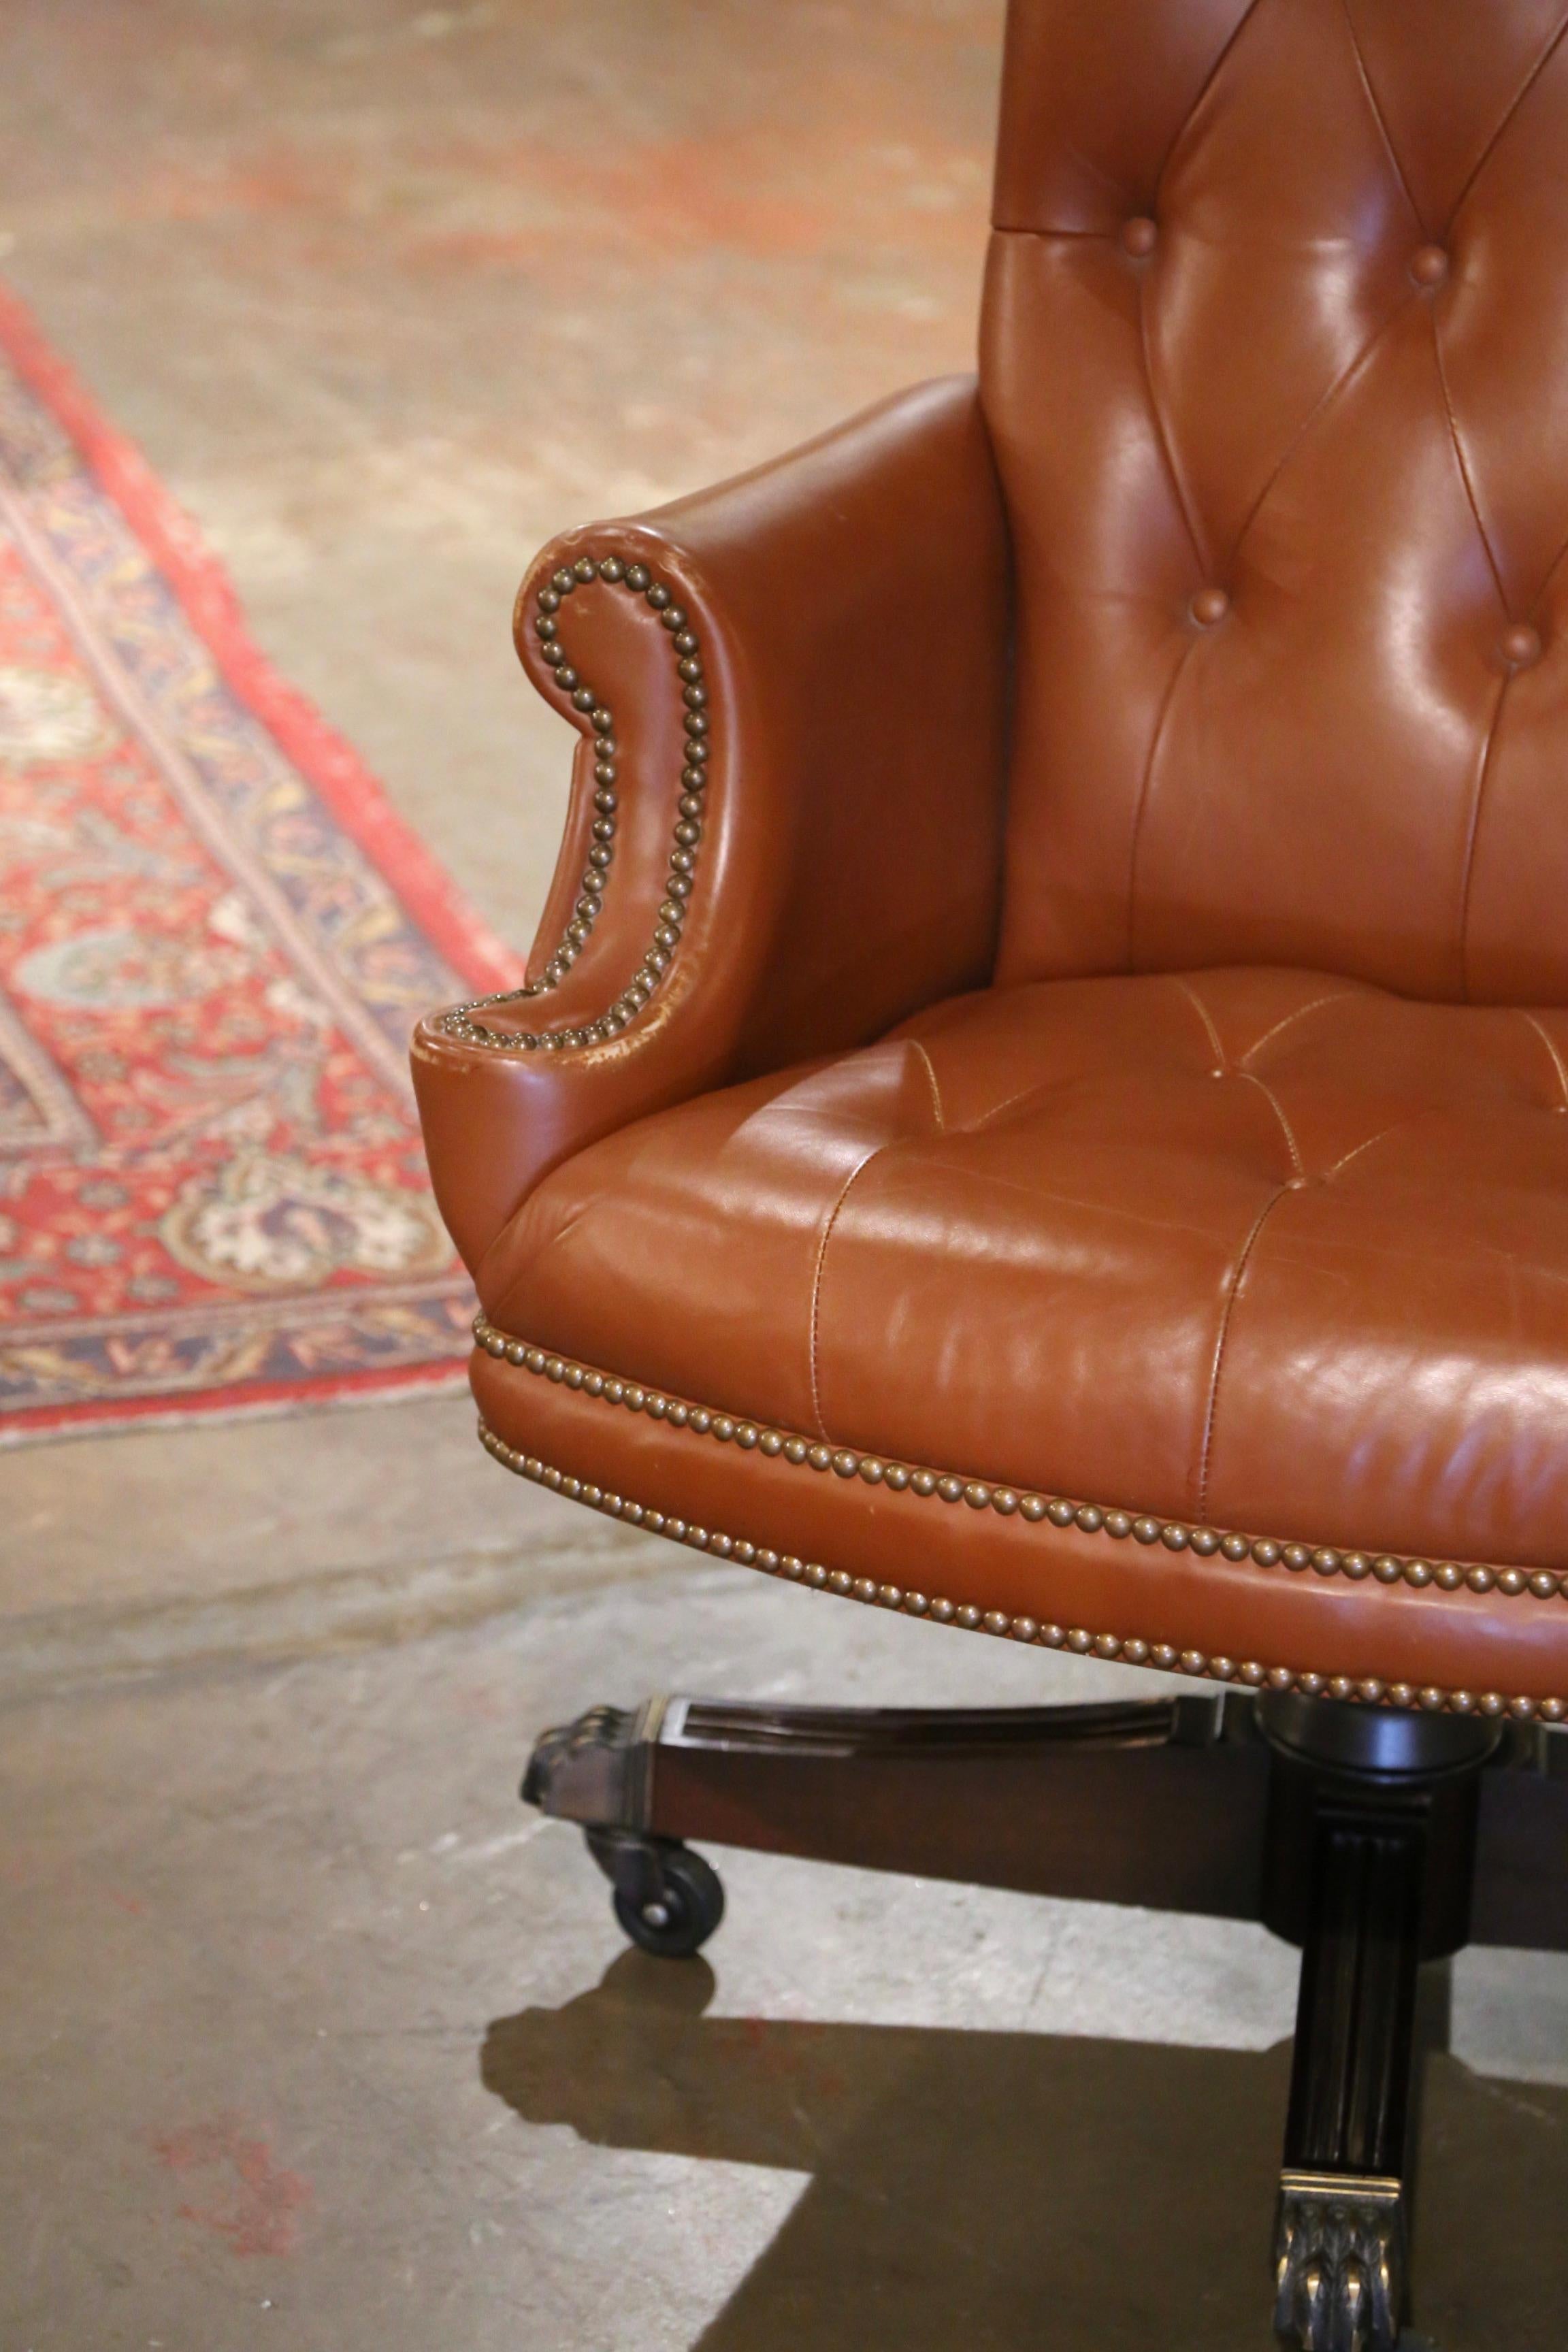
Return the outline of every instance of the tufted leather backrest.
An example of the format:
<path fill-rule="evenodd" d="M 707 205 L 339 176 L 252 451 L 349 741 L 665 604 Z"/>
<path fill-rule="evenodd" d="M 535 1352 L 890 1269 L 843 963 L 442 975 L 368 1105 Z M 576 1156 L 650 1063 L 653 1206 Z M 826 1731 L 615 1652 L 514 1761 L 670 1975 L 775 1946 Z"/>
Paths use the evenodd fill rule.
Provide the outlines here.
<path fill-rule="evenodd" d="M 1016 537 L 1019 600 L 1018 692 L 1001 979 L 1263 961 L 1341 971 L 1421 997 L 1547 1003 L 1568 999 L 1568 0 L 1012 0 L 983 345 L 983 391 Z"/>

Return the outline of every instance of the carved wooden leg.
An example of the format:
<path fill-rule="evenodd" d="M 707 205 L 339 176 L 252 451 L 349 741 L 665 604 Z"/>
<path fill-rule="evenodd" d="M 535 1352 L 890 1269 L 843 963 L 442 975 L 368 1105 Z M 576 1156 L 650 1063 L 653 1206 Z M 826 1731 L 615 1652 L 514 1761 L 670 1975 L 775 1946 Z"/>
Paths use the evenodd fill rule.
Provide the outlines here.
<path fill-rule="evenodd" d="M 1282 2343 L 1300 2352 L 1393 2352 L 1404 2307 L 1407 2231 L 1404 2182 L 1425 1853 L 1422 1824 L 1329 1820 L 1320 1827 L 1312 1927 L 1304 1953 L 1278 2225 L 1276 2328 Z"/>

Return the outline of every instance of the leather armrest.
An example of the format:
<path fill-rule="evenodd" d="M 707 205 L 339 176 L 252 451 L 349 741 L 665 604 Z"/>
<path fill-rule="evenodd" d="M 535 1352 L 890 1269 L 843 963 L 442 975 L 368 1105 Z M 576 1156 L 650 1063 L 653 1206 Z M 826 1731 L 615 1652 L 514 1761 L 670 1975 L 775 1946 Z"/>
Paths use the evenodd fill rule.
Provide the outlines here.
<path fill-rule="evenodd" d="M 602 1134 L 701 1089 L 869 1040 L 932 999 L 984 982 L 992 965 L 999 906 L 1009 649 L 1010 569 L 1001 497 L 972 378 L 941 380 L 900 394 L 773 465 L 639 518 L 568 531 L 540 556 L 519 592 L 515 635 L 530 678 L 581 732 L 563 847 L 523 994 L 430 1017 L 416 1034 L 414 1073 L 438 1204 L 470 1268 L 545 1171 Z"/>

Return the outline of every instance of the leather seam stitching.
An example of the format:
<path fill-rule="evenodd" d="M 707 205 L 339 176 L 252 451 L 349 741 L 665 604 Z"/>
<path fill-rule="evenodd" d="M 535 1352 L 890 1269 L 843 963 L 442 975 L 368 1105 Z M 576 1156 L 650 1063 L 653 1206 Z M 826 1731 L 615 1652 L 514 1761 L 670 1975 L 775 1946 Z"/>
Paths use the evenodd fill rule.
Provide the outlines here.
<path fill-rule="evenodd" d="M 1505 676 L 1500 682 L 1488 725 L 1478 767 L 1468 826 L 1467 831 L 1458 915 L 1458 953 L 1460 987 L 1465 1003 L 1469 1001 L 1469 950 L 1468 933 L 1475 862 L 1486 793 L 1497 739 L 1510 678 Z"/>
<path fill-rule="evenodd" d="M 1136 904 L 1138 856 L 1147 805 L 1151 795 L 1155 768 L 1177 689 L 1198 640 L 1194 635 L 1184 645 L 1164 691 L 1151 736 L 1134 812 L 1129 850 L 1127 908 L 1127 962 L 1129 971 L 1136 971 Z"/>
<path fill-rule="evenodd" d="M 1530 1026 L 1541 1039 L 1551 1057 L 1563 1098 L 1558 1108 L 1568 1108 L 1568 1070 L 1555 1044 L 1536 1015 L 1521 1008 L 1515 1008 L 1519 1017 Z"/>
<path fill-rule="evenodd" d="M 1173 983 L 1188 1000 L 1198 1013 L 1206 1034 L 1207 1040 L 1214 1052 L 1218 1066 L 1214 1075 L 1219 1076 L 1229 1074 L 1229 1060 L 1215 1025 L 1206 1006 L 1187 980 L 1180 975 L 1172 975 Z"/>
<path fill-rule="evenodd" d="M 1321 1180 L 1324 1184 L 1330 1181 L 1363 1153 L 1402 1128 L 1411 1123 L 1408 1119 L 1398 1119 L 1364 1139 L 1325 1171 Z"/>
<path fill-rule="evenodd" d="M 1394 145 L 1383 107 L 1372 80 L 1350 6 L 1350 0 L 1342 0 L 1342 7 L 1355 58 L 1358 74 L 1384 147 L 1418 232 L 1424 236 L 1428 235 L 1426 221 L 1416 202 L 1402 161 Z"/>
<path fill-rule="evenodd" d="M 828 1434 L 823 1416 L 819 1387 L 818 1357 L 820 1298 L 829 1240 L 851 1190 L 867 1167 L 889 1146 L 879 1144 L 868 1152 L 847 1178 L 825 1223 L 816 1252 L 810 1308 L 808 1371 L 812 1408 L 819 1435 L 826 1443 Z"/>
<path fill-rule="evenodd" d="M 929 1053 L 922 1042 L 917 1038 L 909 1041 L 924 1069 L 930 1087 L 938 1132 L 944 1135 L 947 1131 L 939 1082 Z"/>
<path fill-rule="evenodd" d="M 1238 1058 L 1237 1068 L 1247 1075 L 1254 1075 L 1246 1069 L 1246 1066 L 1257 1053 L 1295 1023 L 1314 1012 L 1336 1002 L 1348 1001 L 1359 992 L 1352 989 L 1342 989 L 1326 993 L 1296 1009 L 1284 1016 L 1265 1032 Z"/>
<path fill-rule="evenodd" d="M 1260 1210 L 1247 1237 L 1229 1286 L 1216 1339 L 1200 1457 L 1197 1501 L 1199 1518 L 1206 1512 L 1208 1482 L 1222 1373 L 1237 1302 L 1256 1244 L 1266 1222 L 1289 1187 L 1282 1183 Z"/>
<path fill-rule="evenodd" d="M 1434 309 L 1429 313 L 1435 362 L 1450 442 L 1469 509 L 1479 534 L 1505 620 L 1510 617 L 1510 601 L 1489 531 L 1482 518 L 1479 499 L 1458 428 L 1436 313 Z"/>
<path fill-rule="evenodd" d="M 1215 58 L 1182 121 L 1173 133 L 1156 171 L 1153 185 L 1153 196 L 1157 211 L 1159 196 L 1167 174 L 1173 164 L 1183 143 L 1241 37 L 1261 5 L 1261 0 L 1248 0 L 1248 4 Z"/>
<path fill-rule="evenodd" d="M 1568 29 L 1568 15 L 1563 16 L 1504 111 L 1460 190 L 1446 224 L 1445 236 L 1450 235 L 1460 212 L 1470 196 L 1481 174 L 1540 76 L 1547 67 Z"/>
<path fill-rule="evenodd" d="M 1282 1106 L 1273 1089 L 1255 1073 L 1238 1067 L 1231 1074 L 1259 1087 L 1265 1094 L 1284 1133 L 1290 1154 L 1294 1175 L 1299 1180 L 1305 1181 L 1305 1170 L 1293 1130 Z"/>

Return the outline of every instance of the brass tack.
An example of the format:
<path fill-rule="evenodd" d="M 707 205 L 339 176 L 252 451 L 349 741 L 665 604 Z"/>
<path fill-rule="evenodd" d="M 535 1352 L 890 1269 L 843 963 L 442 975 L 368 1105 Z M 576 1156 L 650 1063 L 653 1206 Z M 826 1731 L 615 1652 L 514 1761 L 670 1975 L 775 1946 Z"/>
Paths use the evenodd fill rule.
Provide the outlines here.
<path fill-rule="evenodd" d="M 805 1458 L 816 1471 L 825 1471 L 831 1467 L 834 1460 L 833 1449 L 821 1442 L 809 1446 Z"/>
<path fill-rule="evenodd" d="M 1528 1696 L 1521 1696 L 1514 1698 L 1510 1703 L 1509 1711 L 1510 1715 L 1521 1720 L 1529 1720 L 1533 1717 L 1536 1711 L 1535 1702 Z"/>
<path fill-rule="evenodd" d="M 1264 1684 L 1267 1678 L 1265 1668 L 1258 1662 L 1250 1661 L 1243 1664 L 1239 1670 L 1239 1679 L 1251 1687 L 1258 1687 Z"/>
<path fill-rule="evenodd" d="M 1427 1685 L 1421 1688 L 1418 1695 L 1420 1706 L 1428 1711 L 1437 1711 L 1445 1706 L 1445 1693 L 1435 1685 Z"/>
<path fill-rule="evenodd" d="M 1291 1543 L 1284 1546 L 1281 1557 L 1285 1567 L 1293 1572 L 1301 1572 L 1313 1564 L 1313 1554 L 1310 1548 L 1300 1543 Z"/>
<path fill-rule="evenodd" d="M 1526 1582 L 1525 1575 L 1517 1569 L 1510 1568 L 1502 1570 L 1498 1574 L 1497 1584 L 1500 1590 L 1511 1596 L 1517 1595 L 1524 1590 Z"/>
<path fill-rule="evenodd" d="M 1206 1663 L 1204 1654 L 1194 1650 L 1182 1651 L 1179 1663 L 1181 1672 L 1196 1676 L 1204 1673 Z"/>
<path fill-rule="evenodd" d="M 1044 1499 L 1037 1495 L 1027 1494 L 1020 1499 L 1019 1511 L 1024 1519 L 1037 1524 L 1046 1515 L 1047 1507 Z"/>
<path fill-rule="evenodd" d="M 1118 1637 L 1109 1634 L 1101 1634 L 1096 1637 L 1093 1647 L 1096 1654 L 1104 1658 L 1113 1658 L 1119 1654 L 1121 1645 Z"/>
<path fill-rule="evenodd" d="M 1037 1621 L 1027 1615 L 1018 1615 L 1012 1618 L 1008 1630 L 1012 1638 L 1027 1643 L 1034 1643 L 1040 1630 Z"/>
<path fill-rule="evenodd" d="M 856 1580 L 854 1587 L 855 1596 L 864 1603 L 871 1603 L 877 1601 L 879 1594 L 879 1589 L 876 1580 L 868 1577 Z"/>
<path fill-rule="evenodd" d="M 1349 1675 L 1340 1675 L 1331 1678 L 1329 1685 L 1329 1695 L 1339 1701 L 1348 1701 L 1353 1698 L 1355 1688 L 1354 1681 Z"/>
<path fill-rule="evenodd" d="M 1040 1645 L 1058 1650 L 1063 1646 L 1065 1637 L 1063 1628 L 1054 1623 L 1047 1623 L 1040 1627 L 1037 1639 Z"/>
<path fill-rule="evenodd" d="M 827 1570 L 818 1563 L 812 1563 L 803 1568 L 802 1580 L 816 1589 L 821 1589 L 827 1584 L 828 1577 Z"/>
<path fill-rule="evenodd" d="M 1384 1686 L 1379 1679 L 1373 1677 L 1361 1680 L 1357 1686 L 1361 1699 L 1369 1704 L 1378 1704 L 1384 1695 Z"/>
<path fill-rule="evenodd" d="M 891 1583 L 885 1583 L 879 1588 L 878 1599 L 880 1605 L 892 1609 L 900 1609 L 903 1604 L 905 1596 L 900 1587 Z"/>
<path fill-rule="evenodd" d="M 771 1573 L 777 1572 L 785 1565 L 775 1551 L 766 1548 L 759 1549 L 757 1556 L 757 1564 L 764 1572 Z M 800 1565 L 796 1562 L 797 1570 Z"/>
<path fill-rule="evenodd" d="M 1458 1690 L 1449 1695 L 1447 1703 L 1452 1711 L 1466 1716 L 1475 1710 L 1475 1701 L 1473 1695 L 1467 1690 Z"/>
<path fill-rule="evenodd" d="M 827 1580 L 830 1589 L 842 1595 L 847 1594 L 851 1591 L 854 1580 L 847 1570 L 836 1570 L 829 1573 Z"/>
<path fill-rule="evenodd" d="M 584 556 L 577 559 L 572 567 L 578 582 L 587 584 L 595 578 L 597 567 L 594 561 Z"/>
<path fill-rule="evenodd" d="M 1221 1539 L 1220 1549 L 1225 1557 L 1233 1561 L 1239 1561 L 1248 1557 L 1251 1548 L 1247 1538 L 1237 1533 L 1226 1533 Z"/>
<path fill-rule="evenodd" d="M 1131 1516 L 1126 1512 L 1119 1509 L 1107 1512 L 1104 1523 L 1106 1531 L 1115 1539 L 1124 1538 L 1132 1531 L 1133 1522 Z"/>
<path fill-rule="evenodd" d="M 1067 1498 L 1056 1497 L 1048 1503 L 1047 1515 L 1057 1527 L 1065 1527 L 1072 1524 L 1076 1514 L 1076 1506 Z"/>
<path fill-rule="evenodd" d="M 837 1475 L 846 1479 L 857 1476 L 860 1466 L 859 1458 L 854 1452 L 842 1448 L 832 1455 L 832 1466 Z"/>
<path fill-rule="evenodd" d="M 1560 1697 L 1551 1696 L 1540 1702 L 1538 1711 L 1542 1718 L 1552 1722 L 1561 1721 L 1564 1713 L 1564 1703 Z"/>
<path fill-rule="evenodd" d="M 602 560 L 597 567 L 601 580 L 613 583 L 619 582 L 624 575 L 625 566 L 621 559 L 613 556 Z"/>
<path fill-rule="evenodd" d="M 1227 1657 L 1222 1655 L 1210 1658 L 1208 1670 L 1212 1677 L 1226 1683 L 1232 1680 L 1236 1673 L 1235 1663 Z"/>
<path fill-rule="evenodd" d="M 651 576 L 647 566 L 639 562 L 634 562 L 626 567 L 625 574 L 626 584 L 633 590 L 640 593 L 648 586 Z"/>
<path fill-rule="evenodd" d="M 1105 1522 L 1105 1514 L 1099 1507 L 1086 1504 L 1079 1507 L 1074 1514 L 1075 1522 L 1081 1531 L 1091 1534 L 1100 1531 Z"/>
<path fill-rule="evenodd" d="M 1169 1549 L 1178 1551 L 1186 1549 L 1190 1541 L 1190 1530 L 1180 1523 L 1165 1523 L 1161 1529 L 1161 1541 Z"/>
<path fill-rule="evenodd" d="M 661 1420 L 673 1417 L 673 1408 L 671 1401 L 659 1392 L 648 1391 L 645 1409 L 651 1419 Z"/>
<path fill-rule="evenodd" d="M 938 1622 L 945 1623 L 952 1622 L 955 1612 L 953 1605 L 949 1600 L 939 1598 L 931 1601 L 930 1607 L 930 1615 Z"/>
<path fill-rule="evenodd" d="M 792 1436 L 784 1441 L 784 1451 L 786 1459 L 797 1465 L 806 1461 L 810 1449 L 805 1440 L 798 1436 Z"/>
<path fill-rule="evenodd" d="M 1193 1551 L 1203 1557 L 1212 1556 L 1219 1548 L 1220 1538 L 1215 1531 L 1205 1528 L 1193 1530 L 1190 1538 L 1190 1545 Z"/>
<path fill-rule="evenodd" d="M 1342 1564 L 1340 1553 L 1331 1548 L 1319 1548 L 1311 1553 L 1311 1565 L 1320 1575 L 1329 1577 L 1339 1573 Z"/>
<path fill-rule="evenodd" d="M 968 1630 L 976 1630 L 982 1622 L 983 1613 L 976 1604 L 969 1603 L 958 1609 L 956 1612 L 957 1622 Z"/>
<path fill-rule="evenodd" d="M 1405 1563 L 1403 1570 L 1403 1580 L 1411 1586 L 1419 1589 L 1424 1588 L 1432 1581 L 1433 1571 L 1428 1564 L 1420 1560 L 1412 1560 Z"/>
<path fill-rule="evenodd" d="M 1128 1663 L 1140 1665 L 1145 1664 L 1149 1655 L 1148 1644 L 1139 1638 L 1133 1638 L 1124 1642 L 1121 1646 L 1121 1654 Z"/>
<path fill-rule="evenodd" d="M 1387 1696 L 1390 1704 L 1396 1708 L 1408 1709 L 1415 1703 L 1418 1695 L 1415 1686 L 1401 1680 L 1388 1686 Z"/>
<path fill-rule="evenodd" d="M 904 1594 L 903 1606 L 906 1612 L 918 1617 L 925 1615 L 931 1605 L 927 1596 L 919 1591 L 909 1591 Z"/>
<path fill-rule="evenodd" d="M 1373 1572 L 1379 1581 L 1390 1584 L 1400 1580 L 1403 1571 L 1403 1563 L 1393 1556 L 1384 1555 L 1373 1560 Z"/>
<path fill-rule="evenodd" d="M 1500 1694 L 1489 1692 L 1482 1695 L 1479 1703 L 1479 1710 L 1485 1715 L 1494 1717 L 1502 1714 L 1505 1710 L 1505 1701 Z"/>
<path fill-rule="evenodd" d="M 992 1501 L 992 1489 L 982 1482 L 971 1482 L 963 1488 L 963 1500 L 973 1509 L 988 1509 Z"/>
<path fill-rule="evenodd" d="M 1530 1578 L 1530 1588 L 1532 1593 L 1542 1599 L 1555 1597 L 1561 1587 L 1561 1579 L 1547 1571 L 1539 1571 Z"/>
<path fill-rule="evenodd" d="M 1452 1563 L 1445 1563 L 1436 1568 L 1434 1580 L 1442 1590 L 1450 1591 L 1458 1590 L 1465 1581 L 1462 1570 Z"/>
<path fill-rule="evenodd" d="M 1268 1670 L 1267 1682 L 1270 1687 L 1282 1690 L 1291 1688 L 1295 1678 L 1289 1668 L 1276 1667 Z"/>
<path fill-rule="evenodd" d="M 1011 1631 L 1011 1619 L 1007 1612 L 996 1610 L 985 1612 L 983 1621 L 984 1630 L 995 1636 L 1007 1635 Z"/>
<path fill-rule="evenodd" d="M 858 1475 L 864 1482 L 873 1485 L 881 1483 L 885 1474 L 885 1465 L 879 1457 L 868 1455 L 860 1457 L 858 1465 Z"/>
<path fill-rule="evenodd" d="M 1342 1574 L 1352 1580 L 1363 1580 L 1372 1570 L 1372 1560 L 1366 1554 L 1357 1551 L 1342 1554 L 1340 1564 Z"/>
<path fill-rule="evenodd" d="M 694 1406 L 687 1408 L 686 1415 L 687 1424 L 699 1434 L 707 1434 L 712 1426 L 712 1415 L 706 1408 Z"/>
<path fill-rule="evenodd" d="M 742 1538 L 735 1541 L 733 1548 L 733 1557 L 743 1565 L 753 1565 L 757 1559 L 757 1547 L 750 1541 Z"/>
<path fill-rule="evenodd" d="M 770 1429 L 763 1432 L 756 1440 L 759 1451 L 769 1457 L 778 1455 L 784 1449 L 785 1441 L 780 1432 Z"/>
<path fill-rule="evenodd" d="M 950 1504 L 963 1499 L 965 1482 L 951 1475 L 944 1475 L 937 1480 L 936 1490 L 940 1497 Z"/>
<path fill-rule="evenodd" d="M 903 1491 L 910 1486 L 911 1475 L 905 1465 L 899 1464 L 889 1464 L 884 1473 L 885 1485 L 895 1491 Z"/>
<path fill-rule="evenodd" d="M 559 1356 L 551 1356 L 547 1358 L 544 1369 L 546 1377 L 553 1382 L 559 1384 L 563 1381 L 566 1368 L 563 1360 Z"/>
<path fill-rule="evenodd" d="M 1279 1563 L 1281 1555 L 1280 1547 L 1270 1539 L 1259 1539 L 1253 1542 L 1250 1547 L 1252 1558 L 1259 1566 L 1271 1567 Z"/>
<path fill-rule="evenodd" d="M 924 1468 L 911 1472 L 910 1483 L 913 1492 L 922 1496 L 929 1496 L 936 1492 L 937 1479 L 935 1474 Z"/>
<path fill-rule="evenodd" d="M 711 1433 L 720 1443 L 728 1443 L 735 1437 L 737 1433 L 737 1424 L 731 1417 L 726 1414 L 720 1414 L 713 1417 L 711 1423 Z"/>
<path fill-rule="evenodd" d="M 1067 1646 L 1079 1654 L 1088 1654 L 1093 1648 L 1093 1635 L 1084 1629 L 1073 1628 L 1067 1634 Z"/>
<path fill-rule="evenodd" d="M 1142 1516 L 1133 1520 L 1132 1533 L 1138 1543 L 1148 1546 L 1160 1539 L 1163 1530 L 1162 1524 L 1157 1518 L 1148 1516 Z"/>
<path fill-rule="evenodd" d="M 566 1386 L 575 1391 L 580 1391 L 583 1387 L 585 1376 L 581 1366 L 574 1364 L 567 1364 L 563 1376 Z"/>
<path fill-rule="evenodd" d="M 1296 1685 L 1305 1696 L 1313 1696 L 1320 1695 L 1324 1687 L 1324 1677 L 1317 1673 L 1310 1672 L 1295 1676 Z"/>
<path fill-rule="evenodd" d="M 643 1411 L 647 1400 L 647 1392 L 638 1385 L 633 1384 L 626 1388 L 624 1401 L 626 1407 L 633 1412 Z"/>
<path fill-rule="evenodd" d="M 1150 1654 L 1152 1664 L 1162 1670 L 1168 1671 L 1173 1670 L 1178 1662 L 1179 1653 L 1175 1647 L 1167 1643 L 1159 1643 L 1152 1646 Z"/>

